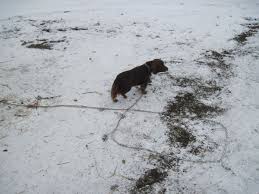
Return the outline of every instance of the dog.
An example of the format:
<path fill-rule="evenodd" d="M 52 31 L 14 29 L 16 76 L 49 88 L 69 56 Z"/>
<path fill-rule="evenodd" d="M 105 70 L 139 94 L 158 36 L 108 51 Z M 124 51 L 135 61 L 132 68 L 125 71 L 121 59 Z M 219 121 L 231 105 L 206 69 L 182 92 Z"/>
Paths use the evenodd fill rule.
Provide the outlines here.
<path fill-rule="evenodd" d="M 115 102 L 119 101 L 116 99 L 117 95 L 122 95 L 125 99 L 127 98 L 126 93 L 130 91 L 133 86 L 137 86 L 140 85 L 140 87 L 142 94 L 146 94 L 146 90 L 147 84 L 151 82 L 150 77 L 151 77 L 151 73 L 156 74 L 160 72 L 164 72 L 168 71 L 168 67 L 165 66 L 163 61 L 160 59 L 154 59 L 154 60 L 146 62 L 146 63 L 140 66 L 138 66 L 130 70 L 118 74 L 112 86 L 111 93 L 111 97 L 114 103 Z"/>

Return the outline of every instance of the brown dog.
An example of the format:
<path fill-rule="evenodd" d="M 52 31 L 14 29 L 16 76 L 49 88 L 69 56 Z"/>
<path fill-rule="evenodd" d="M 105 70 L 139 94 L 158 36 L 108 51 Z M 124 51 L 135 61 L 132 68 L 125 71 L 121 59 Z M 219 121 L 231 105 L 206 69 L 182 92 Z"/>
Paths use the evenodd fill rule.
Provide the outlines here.
<path fill-rule="evenodd" d="M 163 61 L 159 59 L 154 59 L 154 60 L 146 62 L 146 63 L 140 66 L 138 66 L 128 71 L 123 72 L 118 75 L 117 76 L 112 86 L 111 93 L 111 97 L 114 102 L 118 102 L 116 98 L 118 94 L 122 95 L 125 98 L 127 98 L 126 93 L 130 91 L 130 89 L 134 86 L 140 85 L 142 93 L 146 94 L 145 88 L 146 89 L 148 83 L 151 82 L 150 79 L 151 73 L 156 74 L 160 72 L 163 72 L 168 71 L 168 68 L 165 66 Z"/>

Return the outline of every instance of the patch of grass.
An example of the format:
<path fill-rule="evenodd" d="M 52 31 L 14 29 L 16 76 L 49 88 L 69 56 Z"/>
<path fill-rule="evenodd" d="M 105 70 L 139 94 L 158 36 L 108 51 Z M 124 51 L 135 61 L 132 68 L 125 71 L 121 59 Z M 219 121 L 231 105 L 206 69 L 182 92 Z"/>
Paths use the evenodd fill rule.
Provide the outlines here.
<path fill-rule="evenodd" d="M 50 33 L 51 31 L 51 29 L 47 28 L 42 29 L 43 32 L 47 32 Z"/>
<path fill-rule="evenodd" d="M 198 100 L 196 96 L 192 93 L 185 93 L 183 94 L 178 94 L 173 101 L 169 101 L 165 111 L 161 114 L 166 118 L 167 117 L 175 119 L 175 117 L 200 118 L 198 119 L 216 115 L 221 113 L 225 110 L 217 106 L 213 106 L 207 105 Z"/>
<path fill-rule="evenodd" d="M 204 152 L 204 151 L 203 147 L 199 146 L 195 147 L 192 147 L 190 151 L 188 151 L 194 155 L 198 155 Z"/>
<path fill-rule="evenodd" d="M 210 85 L 200 85 L 194 89 L 194 93 L 197 95 L 205 97 L 207 97 L 219 92 L 223 89 L 222 88 L 221 86 L 217 86 L 216 84 L 212 84 Z"/>
<path fill-rule="evenodd" d="M 190 87 L 200 85 L 201 79 L 197 78 L 193 78 L 181 77 L 172 77 L 173 81 L 174 79 L 175 85 L 182 87 L 187 87 L 192 86 Z"/>
<path fill-rule="evenodd" d="M 147 170 L 136 182 L 134 188 L 129 192 L 132 194 L 140 193 L 144 193 L 146 194 L 150 193 L 154 184 L 159 183 L 163 181 L 164 181 L 168 174 L 167 173 L 167 172 L 160 170 L 162 169 L 155 168 L 153 169 Z"/>
<path fill-rule="evenodd" d="M 208 145 L 201 144 L 201 145 L 196 146 L 192 146 L 190 150 L 189 149 L 189 153 L 193 154 L 194 155 L 203 155 L 207 152 L 211 152 L 216 148 L 218 147 L 218 144 L 214 142 L 212 143 L 211 143 Z"/>
<path fill-rule="evenodd" d="M 38 43 L 32 44 L 25 46 L 28 48 L 42 49 L 46 49 L 51 50 L 52 48 L 52 46 L 46 42 L 42 42 L 44 43 Z"/>
<path fill-rule="evenodd" d="M 230 68 L 230 64 L 226 63 L 224 59 L 228 54 L 225 54 L 230 52 L 228 51 L 223 51 L 220 53 L 216 51 L 212 50 L 208 51 L 207 50 L 205 56 L 206 58 L 212 60 L 210 59 L 215 60 L 207 63 L 206 64 L 211 67 L 215 67 L 220 69 L 223 70 L 228 70 Z"/>
<path fill-rule="evenodd" d="M 205 57 L 206 56 L 208 58 L 214 59 L 220 61 L 218 60 L 223 60 L 223 59 L 225 55 L 213 50 L 209 50 L 211 51 L 206 51 Z"/>
<path fill-rule="evenodd" d="M 50 40 L 49 43 L 53 44 L 54 43 L 58 43 L 65 42 L 65 40 L 63 39 L 59 39 L 61 40 Z"/>
<path fill-rule="evenodd" d="M 217 85 L 216 81 L 207 81 L 203 80 L 200 78 L 196 78 L 188 77 L 190 78 L 184 77 L 175 77 L 171 76 L 172 81 L 173 79 L 174 85 L 184 88 L 189 87 L 191 87 L 192 88 L 196 96 L 208 97 L 221 91 L 222 89 L 222 87 Z"/>
<path fill-rule="evenodd" d="M 185 149 L 189 144 L 196 142 L 196 138 L 191 132 L 191 131 L 183 119 L 196 120 L 204 119 L 209 117 L 216 116 L 224 112 L 224 109 L 217 106 L 207 105 L 200 101 L 194 93 L 186 93 L 181 93 L 176 96 L 174 100 L 168 102 L 164 112 L 162 113 L 161 117 L 166 123 L 169 130 L 165 133 L 168 137 L 168 141 L 171 146 L 177 145 Z M 198 153 L 198 150 L 192 152 L 194 153 Z"/>
<path fill-rule="evenodd" d="M 88 30 L 88 28 L 80 27 L 72 27 L 69 29 L 76 31 Z"/>
<path fill-rule="evenodd" d="M 65 28 L 58 28 L 57 31 L 64 32 L 68 30 Z"/>
<path fill-rule="evenodd" d="M 192 142 L 196 141 L 195 135 L 194 137 L 186 128 L 179 126 L 173 124 L 172 126 L 170 123 L 169 130 L 167 133 L 167 134 L 170 144 L 172 144 L 172 145 L 176 143 L 181 147 L 185 148 L 186 147 Z"/>
<path fill-rule="evenodd" d="M 253 36 L 254 32 L 254 30 L 249 30 L 245 32 L 243 32 L 240 34 L 236 35 L 235 39 L 234 37 L 233 39 L 239 43 L 243 43 L 247 41 L 247 38 Z"/>
<path fill-rule="evenodd" d="M 175 157 L 172 156 L 175 154 L 168 153 L 166 154 L 158 154 L 160 155 L 150 154 L 149 157 L 149 161 L 151 161 L 151 164 L 156 166 L 161 169 L 165 170 L 169 169 L 171 170 L 178 171 L 179 163 L 179 158 Z"/>
<path fill-rule="evenodd" d="M 21 45 L 24 46 L 28 47 L 26 48 L 42 49 L 45 50 L 43 49 L 52 50 L 54 45 L 54 44 L 58 43 L 65 42 L 65 39 L 57 40 L 53 40 L 41 39 L 37 39 L 34 41 L 23 41 Z"/>
<path fill-rule="evenodd" d="M 247 39 L 250 37 L 251 37 L 257 33 L 259 29 L 259 23 L 257 22 L 255 23 L 250 23 L 245 25 L 248 29 L 248 30 L 237 35 L 232 39 L 234 40 L 240 44 L 242 44 L 246 43 Z"/>
<path fill-rule="evenodd" d="M 172 59 L 165 61 L 165 63 L 172 64 L 179 64 L 183 63 L 183 59 L 179 58 L 180 59 Z"/>
<path fill-rule="evenodd" d="M 213 71 L 211 72 L 216 72 L 216 77 L 221 79 L 224 78 L 228 78 L 232 75 L 233 75 L 232 69 L 232 65 L 231 64 L 226 62 L 225 59 L 227 57 L 232 57 L 234 50 L 224 50 L 220 52 L 212 50 L 209 50 L 204 53 L 205 60 L 196 60 L 196 62 L 200 65 L 205 65 L 209 67 Z"/>

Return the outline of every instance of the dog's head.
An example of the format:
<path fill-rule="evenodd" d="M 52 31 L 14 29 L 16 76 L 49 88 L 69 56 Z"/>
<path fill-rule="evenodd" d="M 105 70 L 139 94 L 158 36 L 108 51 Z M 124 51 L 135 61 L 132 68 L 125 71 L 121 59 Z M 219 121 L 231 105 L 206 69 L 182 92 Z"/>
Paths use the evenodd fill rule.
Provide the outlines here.
<path fill-rule="evenodd" d="M 163 61 L 160 59 L 154 59 L 154 60 L 146 62 L 146 64 L 150 66 L 151 72 L 154 74 L 156 74 L 160 72 L 164 72 L 168 71 L 168 67 L 165 66 Z"/>

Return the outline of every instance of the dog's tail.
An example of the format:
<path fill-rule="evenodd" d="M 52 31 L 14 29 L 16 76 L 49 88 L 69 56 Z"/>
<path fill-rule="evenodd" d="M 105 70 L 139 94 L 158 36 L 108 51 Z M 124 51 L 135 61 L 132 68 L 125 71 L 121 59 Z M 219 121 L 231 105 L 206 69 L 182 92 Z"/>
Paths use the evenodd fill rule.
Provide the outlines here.
<path fill-rule="evenodd" d="M 111 93 L 111 97 L 114 102 L 117 102 L 117 99 L 116 99 L 118 92 L 118 87 L 116 83 L 114 82 L 112 86 Z"/>

